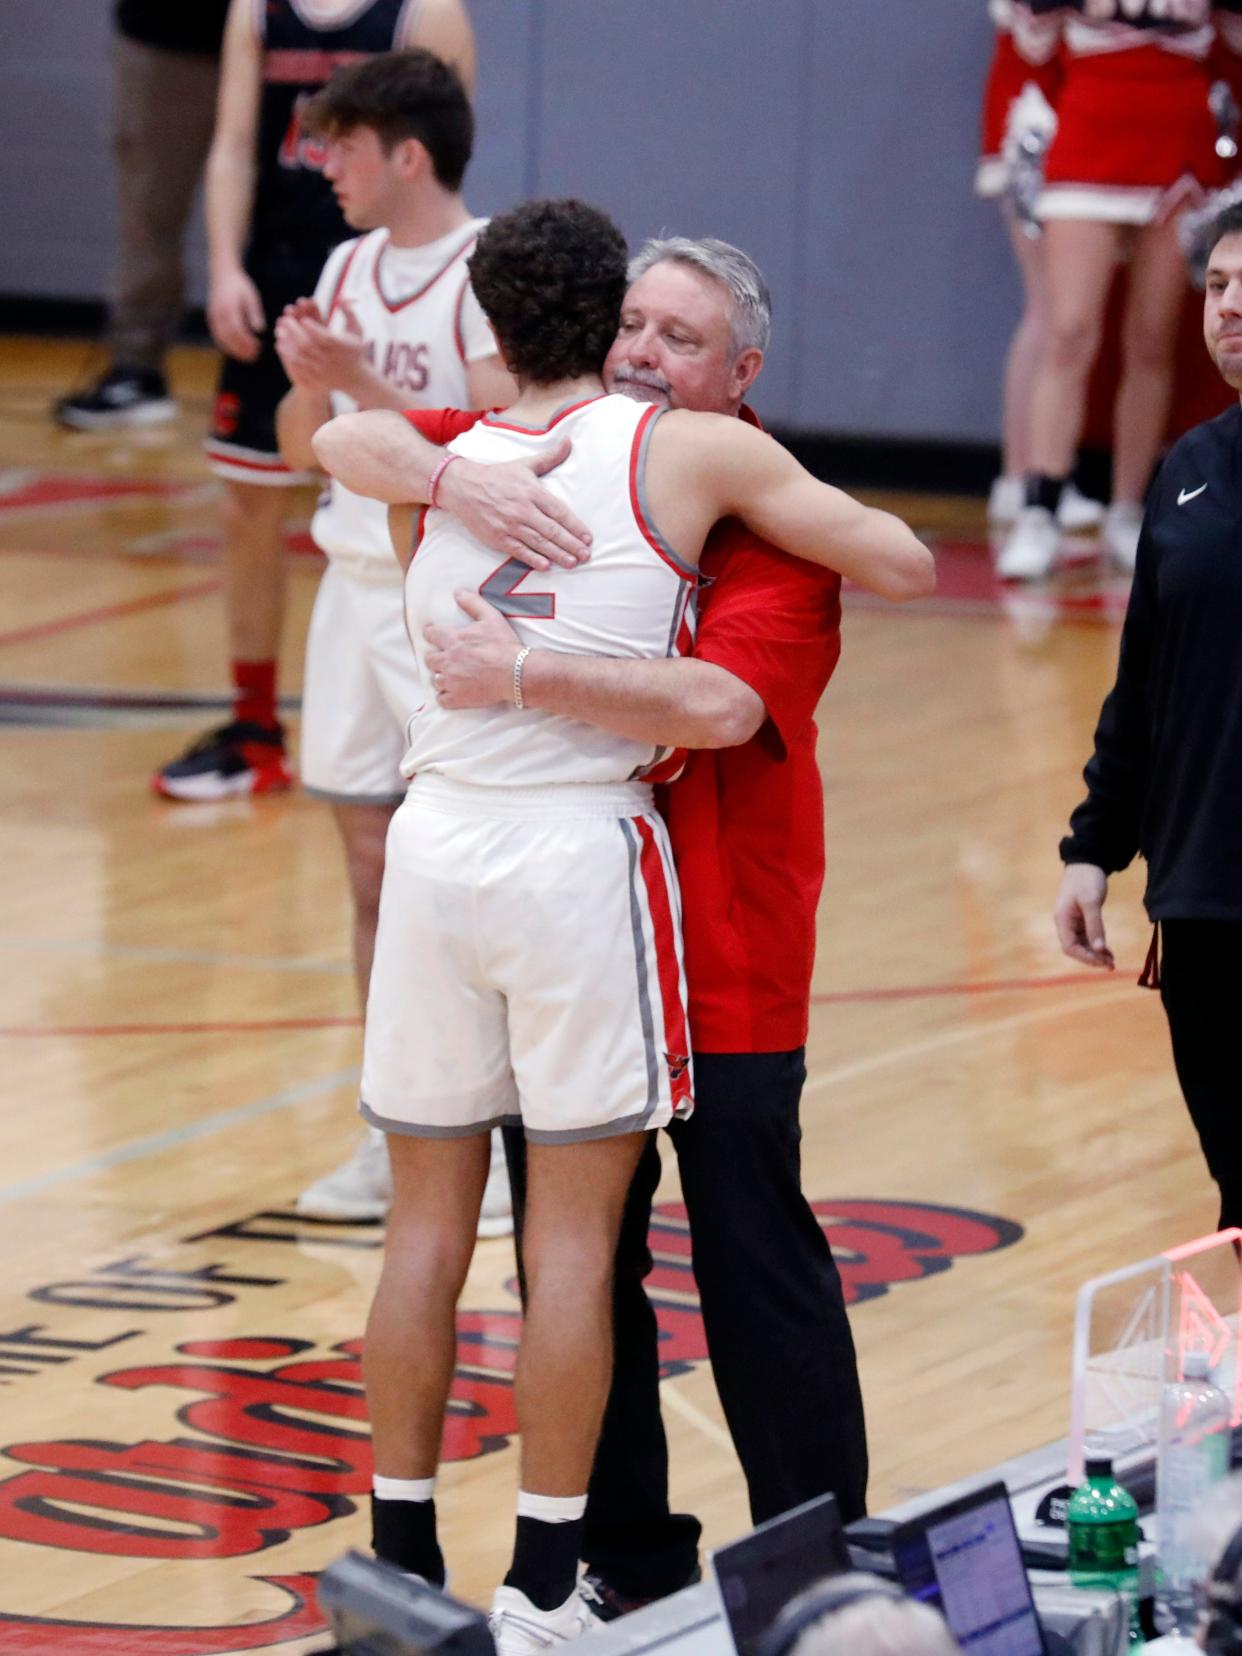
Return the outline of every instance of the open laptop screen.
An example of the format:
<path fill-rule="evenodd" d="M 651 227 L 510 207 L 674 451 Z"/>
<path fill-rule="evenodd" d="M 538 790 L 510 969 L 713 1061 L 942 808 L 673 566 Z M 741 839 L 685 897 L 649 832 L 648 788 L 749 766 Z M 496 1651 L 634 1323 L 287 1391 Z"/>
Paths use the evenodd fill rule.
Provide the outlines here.
<path fill-rule="evenodd" d="M 898 1581 L 910 1596 L 938 1608 L 967 1656 L 1046 1656 L 1046 1645 L 1039 1625 L 1005 1486 L 1000 1481 L 928 1512 L 900 1526 L 892 1539 Z"/>
<path fill-rule="evenodd" d="M 746 1536 L 712 1553 L 711 1565 L 722 1599 L 725 1617 L 739 1656 L 750 1656 L 786 1603 L 816 1581 L 851 1569 L 851 1563 L 835 1498 L 829 1493 L 765 1523 Z"/>

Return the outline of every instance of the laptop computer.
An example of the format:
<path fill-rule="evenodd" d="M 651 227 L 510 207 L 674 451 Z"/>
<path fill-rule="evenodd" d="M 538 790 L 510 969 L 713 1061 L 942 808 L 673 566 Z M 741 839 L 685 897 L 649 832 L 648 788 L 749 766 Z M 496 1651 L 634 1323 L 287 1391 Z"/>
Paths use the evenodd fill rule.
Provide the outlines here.
<path fill-rule="evenodd" d="M 1005 1485 L 998 1481 L 930 1510 L 898 1526 L 891 1541 L 897 1580 L 908 1595 L 939 1609 L 966 1656 L 1048 1656 L 1049 1647 L 1040 1628 Z"/>
<path fill-rule="evenodd" d="M 835 1496 L 827 1494 L 764 1523 L 744 1537 L 710 1554 L 710 1569 L 720 1596 L 724 1616 L 738 1656 L 750 1656 L 787 1602 L 817 1581 L 850 1570 L 852 1566 Z"/>

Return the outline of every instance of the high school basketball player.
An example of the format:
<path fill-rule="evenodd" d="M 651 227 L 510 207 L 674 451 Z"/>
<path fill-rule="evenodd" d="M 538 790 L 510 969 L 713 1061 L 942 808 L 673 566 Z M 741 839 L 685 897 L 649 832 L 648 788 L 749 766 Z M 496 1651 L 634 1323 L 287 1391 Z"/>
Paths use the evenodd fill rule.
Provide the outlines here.
<path fill-rule="evenodd" d="M 416 48 L 375 57 L 342 69 L 305 109 L 302 126 L 324 149 L 323 170 L 351 227 L 369 232 L 333 250 L 312 299 L 299 299 L 276 323 L 276 350 L 292 384 L 277 414 L 282 457 L 292 472 L 315 468 L 310 437 L 331 415 L 360 407 L 496 407 L 512 400 L 514 384 L 498 357 L 490 328 L 470 289 L 466 263 L 484 221 L 472 218 L 460 192 L 473 141 L 473 117 L 460 77 L 432 54 Z M 306 790 L 329 803 L 341 838 L 354 906 L 354 958 L 362 1002 L 369 981 L 388 823 L 406 788 L 400 770 L 407 719 L 420 697 L 403 616 L 400 567 L 393 554 L 384 507 L 332 483 L 310 526 L 329 563 L 318 592 L 307 641 L 301 732 L 301 772 Z M 385 1135 L 369 1128 L 353 1157 L 302 1192 L 297 1210 L 313 1217 L 343 1220 L 380 1219 L 386 1214 L 391 1186 Z M 500 1234 L 512 1225 L 498 1138 L 497 1165 L 480 1220 L 485 1234 Z"/>
<path fill-rule="evenodd" d="M 289 470 L 279 455 L 274 424 L 276 407 L 289 385 L 274 348 L 273 325 L 286 304 L 311 292 L 330 250 L 348 231 L 321 169 L 323 151 L 300 128 L 300 109 L 342 63 L 403 45 L 422 44 L 458 69 L 470 85 L 474 41 L 460 0 L 232 0 L 225 32 L 216 127 L 207 165 L 206 202 L 210 276 L 208 315 L 214 339 L 225 355 L 207 450 L 212 469 L 224 482 L 224 575 L 233 693 L 232 717 L 154 775 L 153 787 L 166 798 L 195 801 L 285 789 L 292 782 L 276 700 L 276 667 L 284 605 L 282 529 L 289 487 L 309 477 Z"/>
<path fill-rule="evenodd" d="M 362 1111 L 390 1133 L 395 1189 L 382 1277 L 368 1324 L 366 1370 L 377 1467 L 376 1544 L 381 1554 L 430 1579 L 443 1579 L 431 1497 L 453 1351 L 455 1303 L 468 1266 L 488 1155 L 479 1138 L 498 1121 L 521 1119 L 529 1145 L 526 1315 L 515 1390 L 522 1440 L 522 1482 L 513 1566 L 495 1601 L 494 1627 L 503 1656 L 571 1637 L 584 1625 L 576 1584 L 588 1479 L 611 1368 L 611 1277 L 620 1214 L 645 1133 L 692 1108 L 690 1061 L 673 876 L 662 821 L 651 809 L 650 780 L 674 773 L 678 761 L 649 740 L 634 740 L 523 706 L 522 667 L 535 639 L 572 652 L 659 658 L 689 647 L 689 606 L 700 548 L 715 520 L 734 513 L 798 553 L 902 596 L 930 589 L 931 557 L 903 524 L 811 479 L 779 446 L 738 420 L 664 411 L 603 393 L 600 375 L 625 284 L 624 243 L 603 216 L 577 203 L 532 203 L 488 226 L 470 263 L 473 285 L 520 386 L 515 406 L 456 438 L 429 493 L 460 456 L 484 460 L 531 456 L 554 431 L 573 445 L 552 486 L 592 528 L 591 560 L 576 571 L 501 564 L 445 513 L 426 515 L 406 583 L 407 613 L 424 689 L 403 768 L 414 780 L 391 826 L 366 1032 Z M 425 624 L 454 618 L 459 591 L 475 589 L 513 620 L 524 643 L 514 660 L 510 706 L 465 712 L 441 707 L 426 666 Z M 333 472 L 356 424 L 383 417 L 359 413 L 323 427 L 314 446 Z"/>

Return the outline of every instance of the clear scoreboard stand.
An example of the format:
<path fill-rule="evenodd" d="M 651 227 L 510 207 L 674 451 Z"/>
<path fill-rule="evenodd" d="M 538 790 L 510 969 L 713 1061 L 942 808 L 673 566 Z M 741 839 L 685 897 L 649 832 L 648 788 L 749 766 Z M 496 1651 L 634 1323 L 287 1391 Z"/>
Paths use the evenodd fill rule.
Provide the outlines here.
<path fill-rule="evenodd" d="M 1141 1594 L 1151 1596 L 1155 1589 L 1154 1524 L 1156 1473 L 1161 1451 L 1161 1399 L 1166 1383 L 1183 1377 L 1186 1352 L 1206 1351 L 1212 1380 L 1230 1400 L 1235 1464 L 1242 1458 L 1242 1362 L 1238 1351 L 1242 1328 L 1242 1230 L 1230 1228 L 1084 1282 L 1078 1293 L 1072 1362 L 1069 1436 L 896 1508 L 883 1516 L 900 1521 L 931 1505 L 997 1477 L 1006 1483 L 1042 1616 L 1059 1582 L 1066 1594 L 1064 1510 L 1069 1494 L 1082 1480 L 1086 1455 L 1110 1455 L 1119 1478 L 1138 1500 L 1146 1537 L 1141 1552 Z"/>
<path fill-rule="evenodd" d="M 1166 1384 L 1183 1378 L 1185 1354 L 1192 1351 L 1207 1352 L 1212 1379 L 1230 1401 L 1233 1427 L 1242 1421 L 1242 1365 L 1238 1361 L 1242 1283 L 1238 1251 L 1242 1230 L 1232 1228 L 1179 1246 L 1145 1261 L 1088 1281 L 1079 1291 L 1075 1327 L 1067 1481 L 1074 1485 L 1082 1481 L 1085 1454 L 1110 1454 L 1118 1467 L 1138 1457 L 1156 1458 L 1160 1452 L 1161 1397 Z"/>

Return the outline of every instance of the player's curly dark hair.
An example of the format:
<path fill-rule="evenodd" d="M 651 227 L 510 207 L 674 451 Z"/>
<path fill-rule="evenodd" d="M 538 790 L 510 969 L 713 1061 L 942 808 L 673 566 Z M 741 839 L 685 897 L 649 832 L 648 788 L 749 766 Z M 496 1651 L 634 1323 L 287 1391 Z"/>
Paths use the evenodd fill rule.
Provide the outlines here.
<path fill-rule="evenodd" d="M 622 235 L 605 213 L 576 199 L 532 201 L 492 220 L 482 233 L 468 265 L 473 289 L 499 340 L 504 361 L 520 379 L 543 385 L 600 371 L 617 331 L 621 303 L 626 289 L 627 249 Z"/>

